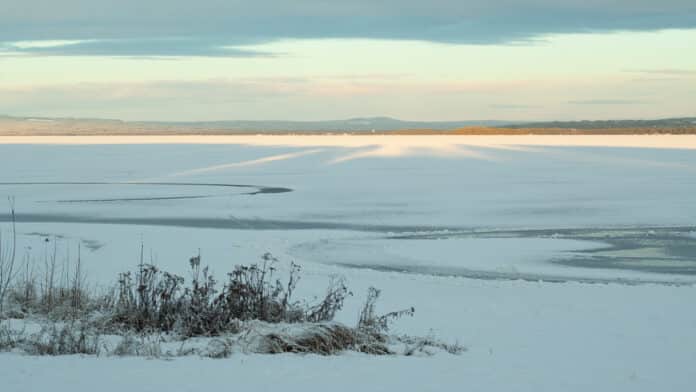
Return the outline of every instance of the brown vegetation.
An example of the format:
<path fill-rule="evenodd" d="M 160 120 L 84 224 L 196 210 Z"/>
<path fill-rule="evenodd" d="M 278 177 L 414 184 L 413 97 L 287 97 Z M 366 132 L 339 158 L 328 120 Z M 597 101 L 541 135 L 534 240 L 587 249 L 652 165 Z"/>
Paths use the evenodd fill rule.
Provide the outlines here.
<path fill-rule="evenodd" d="M 474 126 L 448 130 L 418 129 L 398 129 L 372 132 L 362 131 L 349 132 L 337 131 L 278 131 L 270 129 L 263 131 L 200 125 L 192 126 L 181 124 L 124 122 L 119 120 L 59 119 L 38 119 L 32 120 L 7 117 L 0 117 L 0 136 L 152 136 L 177 135 L 246 135 L 262 133 L 273 135 L 285 135 L 289 134 L 306 135 L 330 134 L 391 135 L 631 135 L 654 134 L 696 134 L 696 126 L 623 127 L 605 128 L 597 127 L 569 128 L 537 127 L 531 128 L 517 127 L 513 128 Z"/>
<path fill-rule="evenodd" d="M 226 358 L 236 351 L 271 354 L 280 353 L 308 353 L 330 355 L 349 350 L 375 355 L 398 354 L 392 347 L 399 344 L 403 355 L 432 354 L 431 350 L 459 353 L 465 349 L 457 344 L 452 345 L 430 338 L 388 336 L 390 322 L 404 316 L 413 316 L 414 308 L 380 315 L 374 311 L 380 291 L 371 287 L 357 325 L 350 327 L 332 321 L 349 293 L 343 279 L 333 277 L 323 298 L 313 302 L 293 300 L 292 294 L 299 280 L 300 267 L 292 263 L 285 281 L 275 278 L 277 260 L 267 253 L 260 264 L 236 266 L 228 275 L 228 281 L 220 287 L 197 256 L 190 259 L 191 277 L 188 284 L 186 279 L 141 262 L 135 272 L 120 274 L 116 288 L 100 294 L 87 290 L 78 265 L 73 270 L 69 265 L 64 267 L 73 272 L 73 279 L 52 280 L 56 272 L 54 258 L 48 258 L 43 277 L 32 274 L 17 280 L 8 288 L 7 311 L 0 313 L 0 351 L 18 350 L 31 355 L 108 354 L 122 356 L 170 357 L 195 354 L 213 358 Z M 20 319 L 41 324 L 40 331 L 35 333 L 12 329 L 3 319 Z M 179 340 L 179 350 L 165 350 L 161 346 Z M 208 345 L 186 347 L 187 343 L 208 338 Z M 110 347 L 104 335 L 119 342 Z"/>
<path fill-rule="evenodd" d="M 379 134 L 416 135 L 460 135 L 465 136 L 484 135 L 488 136 L 493 135 L 637 135 L 670 134 L 689 135 L 696 134 L 696 126 L 694 127 L 674 128 L 670 127 L 658 128 L 607 128 L 585 129 L 551 128 L 510 128 L 488 127 L 466 127 L 448 131 L 434 130 L 401 130 L 386 132 L 382 132 Z"/>

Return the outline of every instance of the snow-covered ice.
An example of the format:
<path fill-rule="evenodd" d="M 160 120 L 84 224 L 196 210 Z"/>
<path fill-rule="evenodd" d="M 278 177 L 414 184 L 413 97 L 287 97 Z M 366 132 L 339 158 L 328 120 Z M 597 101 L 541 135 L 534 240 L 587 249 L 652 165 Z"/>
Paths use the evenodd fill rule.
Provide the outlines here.
<path fill-rule="evenodd" d="M 0 354 L 0 373 L 5 391 L 33 391 L 50 387 L 75 390 L 187 390 L 222 387 L 256 390 L 445 390 L 691 390 L 695 381 L 690 372 L 696 362 L 696 313 L 692 312 L 695 287 L 655 284 L 696 282 L 691 266 L 696 260 L 696 138 L 679 136 L 569 137 L 510 137 L 248 136 L 203 138 L 0 138 L 0 194 L 15 196 L 22 251 L 40 260 L 55 240 L 61 254 L 75 254 L 79 243 L 90 280 L 106 285 L 120 272 L 134 268 L 143 242 L 147 258 L 169 270 L 184 273 L 188 258 L 199 251 L 217 274 L 227 272 L 234 264 L 252 262 L 268 250 L 284 261 L 295 260 L 305 267 L 301 294 L 321 294 L 329 274 L 345 274 L 353 293 L 338 321 L 354 324 L 362 297 L 370 285 L 383 289 L 382 311 L 415 306 L 416 316 L 398 321 L 397 332 L 423 335 L 431 332 L 446 340 L 458 340 L 470 350 L 460 356 L 440 355 L 430 358 L 377 358 L 350 353 L 336 357 L 244 355 L 221 361 L 186 358 L 171 361 L 101 358 L 39 358 Z M 576 257 L 592 258 L 608 247 L 619 259 L 612 267 L 584 262 L 573 264 Z M 540 281 L 464 278 L 458 271 L 475 271 L 513 279 L 517 276 L 538 277 Z M 670 271 L 638 267 L 655 264 L 680 266 Z M 579 278 L 615 281 L 608 284 L 579 283 Z M 565 283 L 542 282 L 544 277 L 563 278 Z"/>

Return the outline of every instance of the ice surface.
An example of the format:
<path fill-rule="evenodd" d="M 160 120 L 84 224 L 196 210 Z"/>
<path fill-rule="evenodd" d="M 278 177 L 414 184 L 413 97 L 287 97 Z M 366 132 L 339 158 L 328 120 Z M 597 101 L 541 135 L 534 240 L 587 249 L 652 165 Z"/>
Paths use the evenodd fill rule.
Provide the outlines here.
<path fill-rule="evenodd" d="M 0 144 L 0 194 L 16 197 L 22 251 L 40 262 L 56 240 L 60 255 L 76 255 L 78 243 L 91 281 L 109 284 L 118 272 L 134 268 L 143 242 L 146 260 L 178 273 L 186 272 L 188 258 L 199 251 L 217 274 L 227 272 L 234 264 L 253 262 L 267 250 L 286 261 L 294 260 L 305 266 L 300 295 L 321 295 L 329 274 L 342 273 L 355 293 L 338 320 L 354 323 L 363 294 L 371 284 L 383 289 L 382 311 L 416 306 L 416 317 L 398 322 L 397 332 L 427 334 L 430 329 L 442 338 L 460 341 L 471 350 L 460 357 L 442 356 L 427 359 L 377 358 L 348 354 L 336 358 L 243 356 L 226 361 L 187 359 L 165 362 L 134 359 L 31 358 L 0 354 L 0 376 L 11 391 L 24 391 L 71 386 L 72 390 L 146 390 L 154 378 L 160 382 L 149 390 L 213 389 L 220 386 L 257 390 L 285 388 L 291 390 L 569 390 L 690 390 L 693 386 L 696 315 L 693 311 L 694 286 L 558 283 L 473 279 L 428 275 L 428 268 L 553 277 L 691 283 L 694 275 L 625 268 L 600 268 L 553 262 L 605 248 L 612 229 L 627 229 L 668 245 L 617 249 L 620 254 L 639 255 L 643 264 L 689 262 L 696 221 L 696 138 L 677 136 L 457 138 L 423 137 L 295 137 L 140 139 L 13 139 Z M 654 232 L 659 227 L 672 227 L 684 242 L 673 245 L 674 237 Z M 600 234 L 579 239 L 553 232 L 570 233 L 583 228 Z M 263 187 L 286 188 L 290 192 L 250 194 Z M 345 265 L 394 268 L 390 272 L 351 268 Z M 394 272 L 416 266 L 417 274 Z"/>

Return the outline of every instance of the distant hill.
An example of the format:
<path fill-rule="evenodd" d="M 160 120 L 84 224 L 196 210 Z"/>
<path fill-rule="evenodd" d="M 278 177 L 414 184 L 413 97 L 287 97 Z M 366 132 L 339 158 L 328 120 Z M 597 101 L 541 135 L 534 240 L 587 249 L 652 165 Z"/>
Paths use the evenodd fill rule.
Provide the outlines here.
<path fill-rule="evenodd" d="M 317 121 L 245 121 L 241 120 L 231 121 L 191 122 L 136 122 L 132 123 L 144 126 L 155 125 L 174 127 L 185 127 L 191 129 L 226 130 L 257 132 L 267 131 L 306 132 L 357 132 L 386 131 L 406 129 L 417 129 L 448 130 L 471 126 L 503 126 L 512 122 L 500 121 L 467 121 L 435 122 L 407 121 L 386 117 L 370 117 L 366 118 L 354 118 L 343 120 Z"/>
<path fill-rule="evenodd" d="M 43 134 L 68 134 L 75 133 L 84 134 L 88 132 L 99 134 L 115 133 L 120 134 L 132 133 L 137 134 L 145 132 L 160 134 L 168 133 L 177 134 L 187 133 L 198 134 L 218 134 L 273 133 L 289 133 L 293 132 L 312 133 L 353 133 L 384 132 L 407 129 L 425 129 L 442 131 L 473 126 L 484 126 L 489 127 L 502 126 L 511 122 L 499 121 L 468 121 L 434 122 L 405 121 L 387 117 L 354 118 L 345 120 L 319 121 L 247 121 L 243 120 L 225 121 L 179 122 L 141 121 L 130 122 L 106 119 L 90 119 L 0 116 L 0 134 L 38 133 Z"/>
<path fill-rule="evenodd" d="M 610 120 L 588 121 L 565 121 L 537 122 L 513 124 L 505 124 L 501 127 L 514 129 L 525 128 L 532 128 L 545 129 L 549 128 L 560 129 L 581 129 L 585 130 L 602 129 L 619 129 L 642 128 L 666 128 L 670 129 L 687 128 L 692 128 L 696 127 L 696 117 L 687 117 L 685 118 L 672 118 L 652 120 Z"/>

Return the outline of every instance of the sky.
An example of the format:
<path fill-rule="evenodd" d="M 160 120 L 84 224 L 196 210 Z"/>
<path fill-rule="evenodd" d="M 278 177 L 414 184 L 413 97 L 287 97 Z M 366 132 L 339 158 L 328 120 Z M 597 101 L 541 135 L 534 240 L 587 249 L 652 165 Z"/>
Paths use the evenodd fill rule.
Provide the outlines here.
<path fill-rule="evenodd" d="M 410 120 L 501 120 L 518 121 L 645 118 L 696 116 L 696 0 L 457 0 L 351 0 L 196 0 L 0 0 L 0 114 L 21 116 L 113 118 L 128 120 L 196 121 L 223 120 L 323 120 L 378 116 L 387 116 Z"/>

